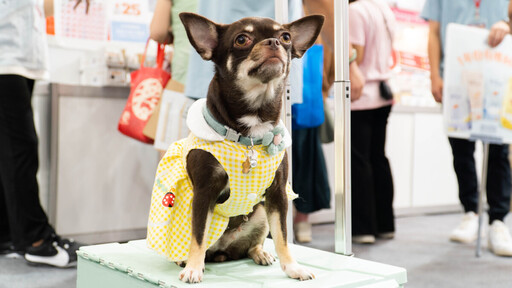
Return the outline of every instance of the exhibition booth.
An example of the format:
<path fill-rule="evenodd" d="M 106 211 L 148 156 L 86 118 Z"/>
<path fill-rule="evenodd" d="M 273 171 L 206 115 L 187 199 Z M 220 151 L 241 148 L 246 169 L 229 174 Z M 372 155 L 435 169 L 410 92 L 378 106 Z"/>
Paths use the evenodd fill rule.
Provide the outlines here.
<path fill-rule="evenodd" d="M 34 94 L 34 105 L 36 124 L 40 139 L 40 166 L 39 174 L 42 202 L 57 230 L 64 235 L 91 237 L 100 241 L 119 241 L 144 237 L 154 171 L 159 159 L 159 152 L 152 146 L 126 137 L 117 130 L 117 124 L 129 94 L 128 74 L 140 65 L 138 60 L 143 51 L 147 34 L 127 33 L 125 29 L 147 25 L 139 31 L 146 31 L 151 15 L 147 6 L 139 15 L 116 15 L 116 33 L 110 32 L 106 23 L 95 31 L 79 31 L 81 36 L 59 35 L 59 20 L 54 20 L 55 28 L 48 37 L 51 81 L 45 82 L 37 81 Z M 395 101 L 389 121 L 386 150 L 393 170 L 395 189 L 394 207 L 398 215 L 408 215 L 420 213 L 458 211 L 459 207 L 456 193 L 447 193 L 456 190 L 456 179 L 451 164 L 451 151 L 444 131 L 441 107 L 431 98 L 426 55 L 426 35 L 429 26 L 418 18 L 420 6 L 404 1 L 398 1 L 401 5 L 393 9 L 399 22 L 400 31 L 395 50 L 398 59 L 391 85 L 395 93 Z M 334 222 L 334 158 L 334 143 L 324 144 L 332 195 L 332 208 L 314 213 L 310 217 L 314 223 Z M 95 3 L 88 17 L 105 17 L 107 5 Z M 67 18 L 60 21 L 76 21 L 68 24 L 80 28 L 78 24 L 83 18 L 76 17 L 71 20 Z M 334 92 L 327 101 L 334 113 Z M 72 207 L 66 203 L 80 203 L 79 207 Z M 149 61 L 154 61 L 155 55 L 148 55 Z M 62 4 L 62 10 L 71 8 Z M 79 215 L 91 215 L 85 219 Z M 135 39 L 126 39 L 130 35 Z"/>
<path fill-rule="evenodd" d="M 48 41 L 51 79 L 47 82 L 37 81 L 33 97 L 36 125 L 40 139 L 40 162 L 39 179 L 42 203 L 52 223 L 60 234 L 73 237 L 85 243 L 99 244 L 80 248 L 78 265 L 78 287 L 183 287 L 177 276 L 180 268 L 147 249 L 144 242 L 155 172 L 160 156 L 154 146 L 128 138 L 116 129 L 129 93 L 129 73 L 137 69 L 146 43 L 152 1 L 140 6 L 129 6 L 127 1 L 93 2 L 88 20 L 96 25 L 82 25 L 85 15 L 73 10 L 69 2 L 57 1 L 54 20 L 49 19 Z M 390 1 L 399 24 L 398 39 L 395 44 L 395 63 L 391 85 L 395 94 L 395 102 L 389 119 L 386 150 L 393 171 L 395 192 L 394 207 L 397 215 L 412 215 L 424 213 L 460 211 L 455 173 L 452 168 L 451 150 L 444 130 L 444 120 L 441 106 L 433 101 L 430 91 L 429 69 L 426 53 L 428 25 L 418 17 L 420 6 L 410 1 Z M 308 265 L 318 277 L 316 281 L 299 283 L 285 277 L 278 264 L 269 268 L 255 265 L 249 260 L 206 265 L 211 278 L 200 287 L 225 287 L 226 282 L 235 287 L 296 287 L 347 287 L 403 287 L 407 281 L 405 269 L 352 257 L 346 250 L 330 253 L 296 245 L 290 244 L 293 253 L 300 263 Z M 335 223 L 339 197 L 335 191 L 342 189 L 334 178 L 340 151 L 335 151 L 336 142 L 324 145 L 332 194 L 331 209 L 316 212 L 309 217 L 313 223 Z M 328 100 L 328 107 L 337 112 L 335 97 L 336 87 Z M 265 248 L 275 254 L 272 241 L 266 241 Z M 156 56 L 150 53 L 147 58 L 154 63 Z M 150 42 L 150 51 L 157 46 Z"/>

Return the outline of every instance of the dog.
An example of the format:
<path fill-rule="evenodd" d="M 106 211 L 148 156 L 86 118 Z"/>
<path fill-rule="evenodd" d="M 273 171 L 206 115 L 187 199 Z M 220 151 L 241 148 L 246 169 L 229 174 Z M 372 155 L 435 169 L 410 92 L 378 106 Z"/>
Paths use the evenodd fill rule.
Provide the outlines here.
<path fill-rule="evenodd" d="M 210 83 L 206 99 L 197 100 L 188 111 L 187 124 L 191 131 L 190 137 L 173 143 L 160 162 L 153 190 L 147 241 L 149 247 L 164 255 L 184 268 L 179 274 L 179 279 L 188 283 L 199 283 L 203 278 L 205 261 L 219 262 L 250 257 L 259 265 L 270 265 L 275 261 L 274 256 L 263 250 L 263 244 L 270 231 L 283 272 L 291 278 L 302 280 L 314 279 L 314 275 L 296 262 L 290 254 L 287 244 L 286 216 L 289 200 L 295 197 L 288 182 L 288 164 L 285 148 L 291 144 L 291 137 L 280 119 L 283 96 L 292 58 L 301 58 L 314 43 L 324 23 L 324 16 L 316 15 L 308 16 L 287 24 L 280 24 L 269 18 L 248 17 L 231 24 L 219 24 L 194 13 L 180 13 L 180 18 L 185 27 L 189 41 L 202 58 L 215 64 L 215 74 Z"/>

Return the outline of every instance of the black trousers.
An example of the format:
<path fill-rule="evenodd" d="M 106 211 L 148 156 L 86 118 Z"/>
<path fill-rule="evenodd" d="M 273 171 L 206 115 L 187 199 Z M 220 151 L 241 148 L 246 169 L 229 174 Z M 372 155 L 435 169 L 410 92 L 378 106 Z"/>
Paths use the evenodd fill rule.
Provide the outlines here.
<path fill-rule="evenodd" d="M 386 128 L 391 106 L 386 106 L 378 109 L 355 111 L 351 111 L 351 142 L 352 218 L 352 235 L 376 235 L 383 233 L 395 231 L 393 204 L 394 191 L 391 171 L 388 159 L 385 154 Z"/>
<path fill-rule="evenodd" d="M 293 130 L 292 137 L 293 146 L 292 153 L 292 182 L 294 192 L 300 196 L 294 200 L 294 205 L 298 211 L 305 214 L 314 212 L 322 209 L 326 209 L 330 208 L 330 203 L 331 197 L 327 171 L 323 150 L 319 135 L 319 127 L 314 128 L 300 129 Z"/>
<path fill-rule="evenodd" d="M 508 145 L 491 145 L 489 147 L 489 152 L 487 182 L 486 188 L 487 192 L 487 201 L 489 205 L 489 224 L 496 220 L 503 220 L 510 210 L 511 188 L 511 170 L 508 157 L 509 151 Z M 478 190 L 477 175 L 474 156 L 475 146 L 475 142 L 469 141 L 465 139 L 448 138 L 452 149 L 454 169 L 456 173 L 459 187 L 459 198 L 466 212 L 472 211 L 477 213 L 478 197 Z"/>
<path fill-rule="evenodd" d="M 34 81 L 17 75 L 0 75 L 0 242 L 12 241 L 16 249 L 23 250 L 34 242 L 43 238 L 54 231 L 48 223 L 47 216 L 40 204 L 38 183 L 36 177 L 38 166 L 38 140 L 34 124 L 31 102 Z"/>

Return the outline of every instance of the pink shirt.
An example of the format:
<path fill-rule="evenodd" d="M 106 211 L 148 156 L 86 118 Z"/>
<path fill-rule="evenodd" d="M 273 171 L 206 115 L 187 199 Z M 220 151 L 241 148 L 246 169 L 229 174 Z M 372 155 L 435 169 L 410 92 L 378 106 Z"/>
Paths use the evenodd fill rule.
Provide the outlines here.
<path fill-rule="evenodd" d="M 364 56 L 363 61 L 358 65 L 366 80 L 361 97 L 357 100 L 351 103 L 351 110 L 366 110 L 375 109 L 392 104 L 392 100 L 384 100 L 379 93 L 379 81 L 389 79 L 390 73 L 392 46 L 390 36 L 391 31 L 391 38 L 395 30 L 396 22 L 393 13 L 385 1 L 379 0 L 359 0 L 349 5 L 349 40 L 353 45 L 364 46 Z"/>

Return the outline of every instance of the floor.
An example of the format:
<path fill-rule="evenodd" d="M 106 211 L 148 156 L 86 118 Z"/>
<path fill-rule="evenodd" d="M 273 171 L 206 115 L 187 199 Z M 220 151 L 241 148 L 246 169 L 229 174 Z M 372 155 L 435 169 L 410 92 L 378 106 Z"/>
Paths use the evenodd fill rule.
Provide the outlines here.
<path fill-rule="evenodd" d="M 380 240 L 372 245 L 362 245 L 354 244 L 352 248 L 355 257 L 402 267 L 407 269 L 408 282 L 407 287 L 425 288 L 430 287 L 443 287 L 458 288 L 479 287 L 508 288 L 512 287 L 512 258 L 497 257 L 486 250 L 487 242 L 483 241 L 482 254 L 479 258 L 475 258 L 475 244 L 467 245 L 452 243 L 448 241 L 448 235 L 452 228 L 456 226 L 462 214 L 443 214 L 439 215 L 426 215 L 410 217 L 401 217 L 396 220 L 397 232 L 394 240 Z M 23 288 L 27 287 L 48 288 L 68 288 L 76 286 L 76 269 L 61 269 L 46 267 L 32 267 L 27 265 L 23 259 L 15 259 L 0 257 L 0 288 Z M 313 241 L 306 246 L 334 252 L 334 224 L 324 224 L 313 226 Z M 512 230 L 512 217 L 505 222 Z"/>

